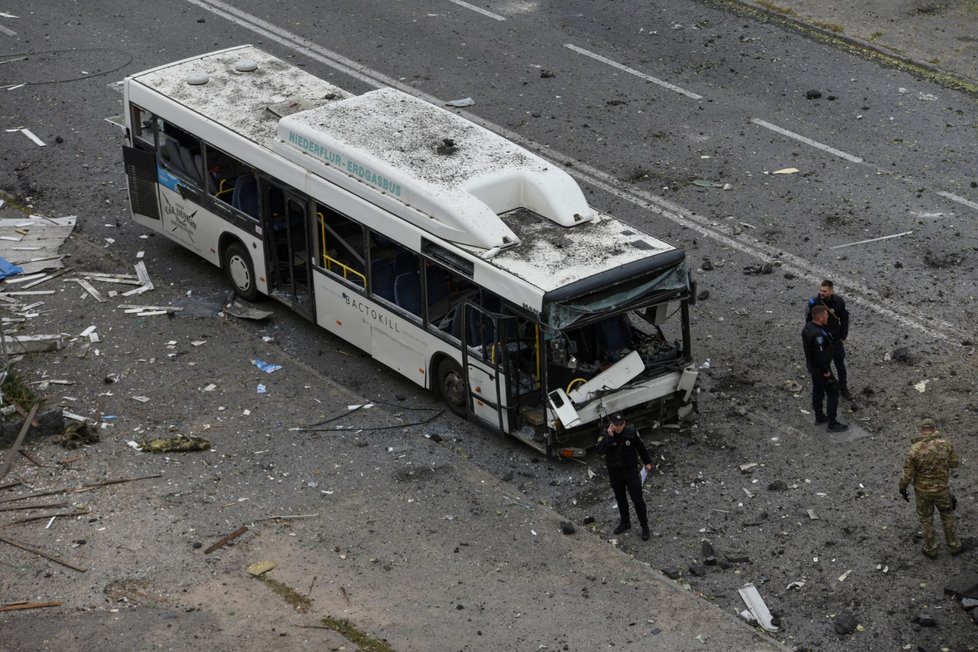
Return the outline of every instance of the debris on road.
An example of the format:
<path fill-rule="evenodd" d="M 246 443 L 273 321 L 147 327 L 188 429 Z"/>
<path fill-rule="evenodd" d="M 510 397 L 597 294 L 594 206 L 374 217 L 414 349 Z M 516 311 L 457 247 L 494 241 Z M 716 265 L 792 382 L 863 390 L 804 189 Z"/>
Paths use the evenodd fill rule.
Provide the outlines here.
<path fill-rule="evenodd" d="M 191 452 L 204 451 L 210 449 L 210 442 L 206 439 L 195 437 L 190 437 L 179 436 L 172 438 L 158 438 L 140 442 L 140 451 L 152 453 Z"/>
<path fill-rule="evenodd" d="M 254 320 L 258 321 L 266 319 L 273 314 L 272 312 L 244 306 L 236 302 L 231 302 L 224 307 L 224 312 L 238 318 Z"/>
<path fill-rule="evenodd" d="M 64 603 L 59 601 L 43 602 L 28 602 L 17 602 L 0 605 L 0 612 L 5 611 L 21 610 L 28 609 L 43 608 L 60 606 Z"/>
<path fill-rule="evenodd" d="M 45 552 L 10 539 L 5 537 L 0 537 L 0 542 L 2 542 L 20 549 L 48 559 L 73 570 L 80 572 L 86 572 L 86 568 L 75 565 L 60 558 Z"/>
<path fill-rule="evenodd" d="M 798 173 L 799 169 L 793 167 L 789 167 L 774 171 L 770 174 L 779 175 L 788 175 Z"/>
<path fill-rule="evenodd" d="M 270 374 L 274 372 L 283 368 L 282 365 L 268 363 L 260 359 L 252 359 L 252 364 L 265 373 Z"/>
<path fill-rule="evenodd" d="M 85 445 L 97 443 L 100 441 L 98 430 L 86 421 L 77 421 L 67 425 L 57 442 L 64 448 L 70 450 L 76 449 Z"/>
<path fill-rule="evenodd" d="M 221 539 L 206 549 L 205 548 L 204 554 L 209 554 L 222 547 L 247 532 L 248 528 L 245 526 L 242 527 Z"/>
<path fill-rule="evenodd" d="M 247 568 L 247 572 L 254 577 L 258 577 L 268 572 L 276 567 L 276 562 L 269 560 L 263 560 L 250 565 Z"/>
<path fill-rule="evenodd" d="M 772 632 L 776 632 L 780 630 L 780 622 L 773 617 L 768 608 L 761 597 L 754 584 L 750 583 L 737 591 L 747 606 L 750 613 L 760 626 L 767 631 Z"/>
<path fill-rule="evenodd" d="M 475 104 L 474 100 L 470 97 L 466 97 L 464 98 L 448 101 L 444 104 L 451 107 L 459 108 L 471 106 Z"/>

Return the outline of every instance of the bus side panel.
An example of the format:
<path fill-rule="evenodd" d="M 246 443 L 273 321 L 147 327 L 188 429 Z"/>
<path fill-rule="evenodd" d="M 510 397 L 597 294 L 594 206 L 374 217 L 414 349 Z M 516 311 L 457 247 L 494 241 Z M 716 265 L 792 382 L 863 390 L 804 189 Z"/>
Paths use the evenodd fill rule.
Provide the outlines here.
<path fill-rule="evenodd" d="M 205 235 L 202 226 L 209 221 L 214 221 L 218 219 L 204 220 L 204 210 L 197 204 L 183 198 L 179 192 L 161 185 L 160 190 L 160 200 L 162 231 L 166 236 L 207 259 L 207 243 L 203 242 Z"/>
<path fill-rule="evenodd" d="M 324 273 L 316 269 L 313 276 L 317 324 L 369 354 L 372 353 L 371 346 L 370 307 L 362 295 L 331 279 Z"/>
<path fill-rule="evenodd" d="M 259 292 L 267 294 L 266 270 L 263 241 L 251 233 L 231 224 L 218 216 L 206 210 L 196 203 L 182 197 L 180 193 L 161 185 L 159 189 L 161 202 L 161 221 L 162 227 L 157 229 L 166 236 L 196 253 L 213 265 L 220 267 L 222 263 L 219 243 L 222 235 L 228 232 L 241 242 L 250 254 Z"/>

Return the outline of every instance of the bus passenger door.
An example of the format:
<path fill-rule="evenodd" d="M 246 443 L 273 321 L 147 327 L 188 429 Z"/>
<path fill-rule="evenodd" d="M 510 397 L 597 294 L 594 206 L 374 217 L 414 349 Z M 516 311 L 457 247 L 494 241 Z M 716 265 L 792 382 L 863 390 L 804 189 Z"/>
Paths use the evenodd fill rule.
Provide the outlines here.
<path fill-rule="evenodd" d="M 157 185 L 157 165 L 155 152 L 137 148 L 123 146 L 123 159 L 129 187 L 129 196 L 132 215 L 135 221 L 158 232 L 162 232 L 162 227 Z"/>
<path fill-rule="evenodd" d="M 461 333 L 463 366 L 471 414 L 494 429 L 504 433 L 510 433 L 510 421 L 506 414 L 506 379 L 503 373 L 505 352 L 498 342 L 499 324 L 500 318 L 485 311 L 475 304 L 465 303 Z"/>
<path fill-rule="evenodd" d="M 310 258 L 310 236 L 307 200 L 296 193 L 269 181 L 265 195 L 266 208 L 263 229 L 267 262 L 267 281 L 270 295 L 288 305 L 297 312 L 310 319 L 314 316 Z"/>

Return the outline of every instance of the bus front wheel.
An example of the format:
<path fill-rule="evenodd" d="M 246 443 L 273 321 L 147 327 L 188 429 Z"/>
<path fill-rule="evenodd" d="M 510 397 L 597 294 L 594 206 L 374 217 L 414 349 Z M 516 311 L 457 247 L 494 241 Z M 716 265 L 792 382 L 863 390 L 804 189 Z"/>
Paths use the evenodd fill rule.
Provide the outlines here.
<path fill-rule="evenodd" d="M 460 366 L 454 360 L 446 359 L 441 362 L 438 368 L 438 386 L 441 397 L 452 412 L 459 416 L 466 417 L 467 413 L 465 380 Z"/>
<path fill-rule="evenodd" d="M 234 242 L 227 247 L 224 254 L 223 267 L 229 281 L 236 294 L 246 301 L 254 301 L 257 297 L 258 293 L 254 270 L 251 258 L 244 246 L 239 242 Z"/>

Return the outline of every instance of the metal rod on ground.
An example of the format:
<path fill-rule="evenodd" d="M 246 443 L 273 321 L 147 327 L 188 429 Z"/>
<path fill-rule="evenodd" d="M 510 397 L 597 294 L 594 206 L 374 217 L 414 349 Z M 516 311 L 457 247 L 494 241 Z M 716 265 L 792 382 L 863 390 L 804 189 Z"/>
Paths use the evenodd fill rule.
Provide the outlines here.
<path fill-rule="evenodd" d="M 29 430 L 41 404 L 36 403 L 25 420 L 21 430 L 14 444 L 9 451 L 9 455 L 0 470 L 0 480 L 6 475 L 12 465 L 13 461 Z"/>
<path fill-rule="evenodd" d="M 87 569 L 82 567 L 76 566 L 66 561 L 37 549 L 31 547 L 14 541 L 4 537 L 0 537 L 0 542 L 6 543 L 10 545 L 43 557 L 50 560 L 67 567 L 80 572 L 86 572 Z"/>

